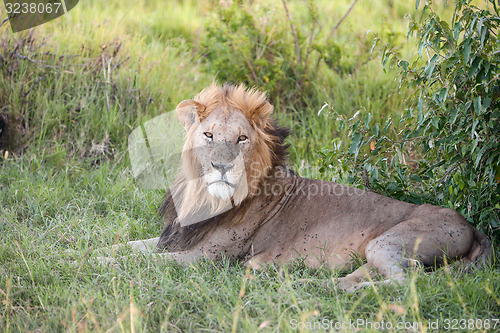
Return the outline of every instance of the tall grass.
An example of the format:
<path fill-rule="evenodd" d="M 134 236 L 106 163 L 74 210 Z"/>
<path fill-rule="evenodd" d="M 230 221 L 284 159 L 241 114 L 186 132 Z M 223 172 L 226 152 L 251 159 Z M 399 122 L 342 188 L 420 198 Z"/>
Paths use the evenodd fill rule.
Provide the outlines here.
<path fill-rule="evenodd" d="M 116 254 L 116 264 L 109 266 L 97 264 L 95 250 L 112 244 L 157 236 L 163 228 L 156 211 L 163 193 L 138 188 L 134 182 L 126 153 L 127 135 L 142 122 L 173 109 L 177 103 L 196 94 L 217 76 L 203 54 L 200 42 L 219 2 L 171 1 L 138 1 L 127 3 L 112 1 L 81 1 L 69 14 L 30 31 L 13 35 L 6 24 L 0 27 L 0 114 L 9 131 L 0 134 L 0 331 L 10 332 L 179 331 L 309 331 L 307 327 L 328 321 L 346 323 L 360 319 L 371 321 L 372 326 L 359 326 L 362 331 L 375 332 L 374 323 L 391 322 L 390 332 L 400 332 L 397 323 L 409 323 L 406 332 L 432 331 L 432 322 L 439 321 L 439 331 L 445 331 L 445 319 L 478 319 L 480 323 L 500 317 L 500 273 L 498 266 L 471 274 L 455 266 L 429 273 L 414 271 L 403 286 L 378 286 L 350 295 L 336 289 L 333 279 L 357 267 L 361 262 L 353 261 L 351 268 L 340 272 L 307 269 L 300 260 L 285 266 L 271 265 L 258 271 L 227 263 L 203 261 L 186 267 L 148 257 Z M 273 99 L 280 123 L 293 129 L 290 139 L 290 164 L 306 176 L 319 177 L 315 164 L 315 150 L 329 144 L 338 134 L 334 111 L 349 117 L 360 110 L 368 111 L 381 120 L 402 112 L 405 94 L 400 92 L 392 74 L 382 72 L 378 59 L 369 57 L 372 40 L 365 34 L 370 28 L 396 45 L 405 36 L 404 14 L 412 11 L 413 6 L 404 1 L 358 2 L 331 39 L 343 49 L 340 65 L 348 71 L 340 72 L 321 64 L 316 81 L 311 82 L 314 92 L 300 109 Z M 342 17 L 352 2 L 319 0 L 319 22 L 326 35 Z M 289 9 L 295 24 L 309 24 L 303 1 L 288 1 Z M 281 2 L 252 1 L 255 8 L 269 8 L 287 24 Z M 351 325 L 343 331 L 356 331 Z M 399 52 L 410 52 L 404 46 Z"/>
<path fill-rule="evenodd" d="M 195 2 L 150 2 L 140 1 L 125 5 L 115 1 L 107 2 L 89 1 L 79 5 L 68 14 L 33 31 L 12 35 L 6 23 L 1 29 L 2 45 L 11 67 L 0 79 L 4 88 L 0 92 L 1 104 L 10 106 L 10 113 L 15 124 L 23 123 L 28 143 L 50 141 L 78 143 L 81 147 L 91 145 L 90 138 L 97 142 L 109 141 L 115 145 L 124 143 L 128 132 L 144 119 L 172 110 L 179 101 L 193 96 L 209 83 L 217 73 L 206 72 L 211 67 L 204 63 L 199 41 L 204 25 L 212 18 L 210 12 L 215 3 L 199 5 Z M 281 104 L 279 100 L 273 100 L 278 112 L 283 111 L 284 122 L 302 124 L 307 130 L 295 132 L 294 143 L 299 137 L 307 145 L 297 145 L 292 161 L 302 158 L 311 159 L 311 148 L 319 148 L 336 133 L 332 123 L 323 119 L 303 121 L 327 103 L 339 112 L 350 114 L 363 109 L 382 115 L 399 111 L 403 97 L 398 96 L 398 88 L 391 76 L 381 74 L 377 60 L 370 60 L 368 53 L 371 43 L 365 32 L 371 28 L 395 40 L 403 38 L 402 16 L 408 6 L 380 0 L 364 7 L 356 6 L 331 39 L 342 46 L 341 64 L 349 73 L 339 73 L 322 64 L 317 82 L 313 82 L 315 94 L 307 103 L 307 110 L 288 110 L 290 106 Z M 325 34 L 347 9 L 347 0 L 334 5 L 328 1 L 318 1 L 320 23 Z M 294 1 L 289 7 L 298 23 L 302 18 L 305 5 Z M 263 3 L 258 6 L 271 8 L 285 25 L 285 14 L 280 4 Z M 367 13 L 371 16 L 360 24 L 359 16 L 366 17 Z M 298 114 L 298 118 L 289 119 L 290 114 Z M 14 49 L 18 45 L 17 51 L 11 54 L 6 51 Z M 71 140 L 64 140 L 65 135 L 70 135 Z M 393 14 L 401 20 L 395 22 Z"/>

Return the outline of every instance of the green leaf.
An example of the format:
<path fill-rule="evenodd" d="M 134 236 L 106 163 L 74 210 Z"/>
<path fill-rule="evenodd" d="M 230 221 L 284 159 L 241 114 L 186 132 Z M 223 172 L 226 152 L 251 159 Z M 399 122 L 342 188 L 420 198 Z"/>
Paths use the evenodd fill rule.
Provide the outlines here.
<path fill-rule="evenodd" d="M 487 41 L 489 37 L 489 30 L 487 26 L 483 26 L 481 29 L 481 36 L 480 41 L 481 47 L 483 47 L 485 42 L 487 42 Z"/>
<path fill-rule="evenodd" d="M 477 69 L 482 62 L 482 58 L 478 56 L 477 57 L 476 56 L 472 62 L 471 66 L 470 66 L 468 74 L 469 78 L 472 77 L 475 73 Z"/>
<path fill-rule="evenodd" d="M 474 164 L 474 168 L 477 169 L 478 166 L 487 147 L 485 146 L 483 146 L 482 149 L 481 149 L 476 157 Z"/>
<path fill-rule="evenodd" d="M 473 122 L 471 132 L 470 134 L 472 139 L 475 135 L 475 129 L 477 125 L 479 122 L 478 118 L 477 120 L 476 118 Z"/>
<path fill-rule="evenodd" d="M 425 46 L 425 42 L 424 44 L 423 42 L 419 44 L 418 53 L 419 53 L 419 57 L 422 58 L 422 56 L 423 50 Z"/>
<path fill-rule="evenodd" d="M 428 79 L 430 78 L 434 70 L 436 61 L 439 59 L 439 55 L 437 54 L 435 54 L 431 59 L 426 67 L 425 72 Z"/>
<path fill-rule="evenodd" d="M 446 21 L 442 20 L 439 23 L 441 26 L 443 30 L 447 30 L 449 29 L 449 25 Z M 446 7 L 446 4 L 447 0 L 443 0 L 443 1 Z"/>
<path fill-rule="evenodd" d="M 448 68 L 450 64 L 450 63 L 449 59 L 445 59 L 440 65 L 440 73 L 443 78 L 446 76 Z"/>
<path fill-rule="evenodd" d="M 439 128 L 438 122 L 438 118 L 439 117 L 435 116 L 431 118 L 431 123 L 433 127 L 437 129 Z"/>
<path fill-rule="evenodd" d="M 478 83 L 482 82 L 485 78 L 486 74 L 485 72 L 485 68 L 483 67 L 481 67 L 478 74 L 477 74 L 475 82 Z"/>
<path fill-rule="evenodd" d="M 380 39 L 376 38 L 375 39 L 370 51 L 370 55 L 372 55 L 375 48 L 379 40 Z"/>
<path fill-rule="evenodd" d="M 482 107 L 484 108 L 488 108 L 490 107 L 492 98 L 490 97 L 485 97 L 482 101 Z"/>
<path fill-rule="evenodd" d="M 407 70 L 409 66 L 409 63 L 406 61 L 403 60 L 399 61 L 399 66 L 403 68 L 404 71 L 408 71 Z"/>
<path fill-rule="evenodd" d="M 352 139 L 350 148 L 349 153 L 355 155 L 353 156 L 357 157 L 359 153 L 360 144 L 361 146 L 362 137 L 361 133 L 357 132 L 356 132 L 353 137 Z"/>
<path fill-rule="evenodd" d="M 418 110 L 417 117 L 419 123 L 421 123 L 422 122 L 424 117 L 423 116 L 423 100 L 422 93 L 421 93 L 418 100 L 417 109 Z"/>
<path fill-rule="evenodd" d="M 371 113 L 368 113 L 364 118 L 364 124 L 368 131 L 370 129 Z"/>
<path fill-rule="evenodd" d="M 389 117 L 386 121 L 385 126 L 384 124 L 383 131 L 384 133 L 387 132 L 392 124 L 392 119 L 390 118 Z"/>
<path fill-rule="evenodd" d="M 451 124 L 454 124 L 458 116 L 459 112 L 459 108 L 454 108 L 450 111 L 450 115 L 449 120 Z"/>
<path fill-rule="evenodd" d="M 470 54 L 471 52 L 472 43 L 472 39 L 468 38 L 464 43 L 463 50 L 462 56 L 463 54 L 464 63 L 468 63 Z"/>
<path fill-rule="evenodd" d="M 345 122 L 346 121 L 342 120 L 339 122 L 338 131 L 341 132 L 344 128 Z"/>
<path fill-rule="evenodd" d="M 455 22 L 454 29 L 454 36 L 453 36 L 455 40 L 458 40 L 460 35 L 461 27 L 461 23 L 459 20 L 456 24 Z"/>
<path fill-rule="evenodd" d="M 400 185 L 396 182 L 389 182 L 386 186 L 386 190 L 389 192 L 393 192 L 401 190 L 401 189 Z"/>
<path fill-rule="evenodd" d="M 474 109 L 477 114 L 481 114 L 481 96 L 477 96 L 474 100 Z"/>
<path fill-rule="evenodd" d="M 436 93 L 436 97 L 438 104 L 442 104 L 446 101 L 448 90 L 446 87 L 442 87 L 444 88 L 440 88 Z"/>
<path fill-rule="evenodd" d="M 459 159 L 460 161 L 462 157 L 459 155 L 455 155 L 451 160 L 449 163 L 449 165 L 451 165 L 459 161 Z"/>
<path fill-rule="evenodd" d="M 414 174 L 410 176 L 410 179 L 417 182 L 422 182 L 422 180 L 420 176 L 416 174 Z"/>
<path fill-rule="evenodd" d="M 480 139 L 476 138 L 473 141 L 471 151 L 470 149 L 470 154 L 473 154 L 478 144 L 479 140 Z"/>
<path fill-rule="evenodd" d="M 383 57 L 382 63 L 383 67 L 384 72 L 385 71 L 387 62 L 392 54 L 390 53 L 392 52 L 386 52 Z"/>
<path fill-rule="evenodd" d="M 490 62 L 488 60 L 484 59 L 483 59 L 482 63 L 483 69 L 484 69 L 486 73 L 486 77 L 489 78 L 490 74 Z"/>

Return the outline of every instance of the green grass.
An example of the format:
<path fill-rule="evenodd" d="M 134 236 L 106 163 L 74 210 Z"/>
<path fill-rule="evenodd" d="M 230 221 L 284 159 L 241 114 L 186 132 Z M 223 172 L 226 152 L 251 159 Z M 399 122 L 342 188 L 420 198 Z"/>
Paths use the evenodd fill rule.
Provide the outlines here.
<path fill-rule="evenodd" d="M 163 192 L 139 189 L 135 184 L 126 152 L 127 135 L 142 122 L 173 109 L 178 102 L 194 95 L 210 83 L 218 73 L 210 72 L 199 49 L 198 37 L 210 20 L 213 3 L 199 5 L 193 1 L 139 1 L 129 4 L 113 1 L 83 1 L 67 15 L 28 32 L 13 35 L 5 23 L 0 29 L 0 116 L 10 118 L 9 143 L 0 140 L 0 331 L 24 332 L 83 331 L 219 331 L 294 331 L 296 321 L 318 325 L 325 320 L 347 323 L 361 319 L 390 322 L 395 333 L 397 323 L 421 322 L 425 327 L 407 330 L 422 333 L 431 321 L 440 320 L 440 331 L 445 331 L 446 319 L 500 319 L 500 269 L 498 265 L 481 272 L 465 273 L 455 266 L 423 274 L 414 271 L 403 286 L 369 288 L 352 295 L 337 290 L 332 279 L 349 271 L 309 270 L 299 261 L 286 266 L 271 265 L 260 271 L 249 270 L 236 264 L 202 261 L 187 267 L 147 257 L 134 257 L 126 253 L 116 254 L 117 266 L 102 266 L 93 259 L 98 249 L 118 243 L 159 236 L 163 225 L 156 213 Z M 321 177 L 315 166 L 315 151 L 329 145 L 338 134 L 335 112 L 349 116 L 360 110 L 373 113 L 374 119 L 381 120 L 398 115 L 404 108 L 405 93 L 400 91 L 392 73 L 383 74 L 378 58 L 369 59 L 371 41 L 365 31 L 371 29 L 395 43 L 405 36 L 404 14 L 414 10 L 406 1 L 359 2 L 334 36 L 335 42 L 344 47 L 343 64 L 351 70 L 347 75 L 321 67 L 314 92 L 304 110 L 276 104 L 280 123 L 291 128 L 289 163 L 302 174 L 311 177 Z M 344 15 L 351 2 L 320 0 L 320 22 L 326 32 Z M 307 20 L 303 2 L 290 0 L 289 7 L 296 21 Z M 284 15 L 281 2 L 271 3 L 277 15 Z M 398 50 L 407 56 L 412 52 L 409 46 Z M 325 102 L 329 105 L 318 115 Z"/>
<path fill-rule="evenodd" d="M 352 295 L 336 290 L 333 280 L 339 273 L 324 269 L 314 270 L 306 268 L 300 261 L 284 267 L 272 265 L 260 271 L 248 270 L 238 265 L 205 261 L 186 267 L 148 257 L 116 256 L 118 264 L 114 266 L 102 266 L 93 259 L 96 249 L 125 241 L 157 236 L 163 227 L 154 212 L 162 193 L 137 189 L 129 172 L 123 166 L 107 162 L 97 168 L 72 160 L 56 165 L 33 156 L 25 156 L 18 159 L 3 161 L 0 179 L 2 208 L 0 238 L 0 291 L 2 303 L 0 322 L 3 331 L 81 331 L 129 331 L 133 325 L 137 331 L 230 331 L 235 324 L 238 331 L 255 331 L 262 325 L 265 331 L 293 331 L 293 320 L 314 323 L 326 319 L 342 322 L 363 318 L 374 322 L 378 319 L 396 325 L 400 322 L 423 322 L 448 319 L 486 319 L 499 317 L 500 270 L 496 268 L 473 274 L 467 274 L 454 267 L 427 274 L 413 273 L 409 281 L 400 287 L 371 288 Z"/>

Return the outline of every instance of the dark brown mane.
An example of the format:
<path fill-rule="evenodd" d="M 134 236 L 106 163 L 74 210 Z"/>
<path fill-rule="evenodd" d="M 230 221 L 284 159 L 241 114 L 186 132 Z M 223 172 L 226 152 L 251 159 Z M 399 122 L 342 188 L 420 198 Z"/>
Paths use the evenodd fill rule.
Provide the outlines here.
<path fill-rule="evenodd" d="M 288 136 L 290 132 L 288 128 L 276 126 L 273 122 L 271 127 L 267 129 L 267 133 L 273 138 L 273 143 L 274 147 L 271 148 L 273 152 L 272 167 L 282 166 L 286 165 L 287 147 L 288 149 L 289 145 L 285 143 L 285 140 Z"/>

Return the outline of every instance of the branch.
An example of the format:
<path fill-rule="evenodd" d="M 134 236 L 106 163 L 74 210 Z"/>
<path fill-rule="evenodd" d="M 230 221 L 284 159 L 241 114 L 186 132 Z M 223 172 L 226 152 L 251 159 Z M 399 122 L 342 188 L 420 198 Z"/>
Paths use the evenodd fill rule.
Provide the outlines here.
<path fill-rule="evenodd" d="M 311 52 L 311 48 L 314 37 L 314 31 L 317 23 L 315 20 L 312 27 L 307 50 L 304 62 L 304 66 L 303 73 L 307 73 L 308 61 L 309 56 Z"/>
<path fill-rule="evenodd" d="M 331 38 L 334 34 L 337 29 L 343 21 L 348 15 L 351 11 L 357 2 L 359 0 L 354 0 L 354 1 L 349 8 L 342 18 L 339 21 L 333 28 L 330 33 L 327 39 Z"/>
<path fill-rule="evenodd" d="M 254 79 L 256 84 L 260 84 L 260 82 L 253 68 L 253 67 L 250 62 L 247 58 L 243 52 L 241 52 L 243 57 L 249 68 Z"/>
<path fill-rule="evenodd" d="M 285 0 L 282 0 L 287 17 L 288 21 L 289 21 L 292 32 L 294 38 L 297 57 L 297 62 L 296 73 L 297 77 L 296 84 L 296 90 L 299 90 L 300 84 L 300 73 L 299 68 L 301 61 L 300 53 L 300 49 L 298 40 L 295 28 L 292 21 L 291 16 L 288 10 Z"/>

